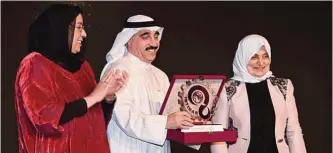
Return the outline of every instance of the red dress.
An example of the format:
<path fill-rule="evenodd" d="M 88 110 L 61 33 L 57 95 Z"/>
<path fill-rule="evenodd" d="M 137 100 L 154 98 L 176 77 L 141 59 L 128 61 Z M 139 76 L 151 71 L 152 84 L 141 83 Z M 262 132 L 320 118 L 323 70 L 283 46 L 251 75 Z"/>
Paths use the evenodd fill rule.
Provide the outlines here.
<path fill-rule="evenodd" d="M 81 117 L 77 117 L 62 125 L 59 125 L 59 120 L 64 108 L 65 103 L 77 100 L 90 94 L 96 85 L 94 74 L 87 60 L 82 64 L 81 69 L 73 73 L 68 71 L 36 52 L 32 52 L 22 60 L 17 74 L 15 86 L 15 104 L 17 116 L 19 147 L 19 153 L 110 153 L 106 133 L 106 128 L 100 103 L 96 104 L 88 109 L 87 113 Z"/>

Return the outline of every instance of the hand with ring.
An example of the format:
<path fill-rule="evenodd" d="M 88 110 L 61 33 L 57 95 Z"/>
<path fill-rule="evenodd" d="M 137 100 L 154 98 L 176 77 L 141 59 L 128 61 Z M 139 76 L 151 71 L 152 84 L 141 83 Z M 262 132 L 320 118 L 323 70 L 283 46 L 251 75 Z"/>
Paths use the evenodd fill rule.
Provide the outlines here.
<path fill-rule="evenodd" d="M 88 108 L 95 104 L 95 103 L 100 102 L 104 99 L 109 100 L 107 99 L 112 99 L 113 95 L 118 91 L 121 89 L 121 88 L 126 82 L 128 78 L 128 73 L 125 71 L 120 72 L 122 71 L 120 69 L 116 69 L 110 68 L 105 74 L 101 80 L 97 85 L 90 95 L 84 98 L 86 100 Z"/>
<path fill-rule="evenodd" d="M 105 99 L 109 101 L 111 98 L 112 100 L 113 95 L 123 87 L 126 83 L 128 79 L 128 75 L 127 71 L 118 69 L 114 69 L 116 70 L 112 70 L 115 72 L 110 74 L 112 75 L 108 77 L 110 77 L 115 78 L 111 81 L 113 82 L 108 82 L 109 88 L 106 96 Z"/>

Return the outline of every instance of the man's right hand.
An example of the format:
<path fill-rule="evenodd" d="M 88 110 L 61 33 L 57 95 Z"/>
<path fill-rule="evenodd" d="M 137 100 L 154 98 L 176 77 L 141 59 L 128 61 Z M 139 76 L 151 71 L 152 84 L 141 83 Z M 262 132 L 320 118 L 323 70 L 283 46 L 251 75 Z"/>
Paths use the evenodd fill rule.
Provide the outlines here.
<path fill-rule="evenodd" d="M 184 111 L 180 111 L 182 112 L 177 112 L 170 114 L 167 118 L 166 130 L 167 129 L 187 129 L 193 126 L 193 124 L 194 120 L 192 119 L 190 114 Z"/>

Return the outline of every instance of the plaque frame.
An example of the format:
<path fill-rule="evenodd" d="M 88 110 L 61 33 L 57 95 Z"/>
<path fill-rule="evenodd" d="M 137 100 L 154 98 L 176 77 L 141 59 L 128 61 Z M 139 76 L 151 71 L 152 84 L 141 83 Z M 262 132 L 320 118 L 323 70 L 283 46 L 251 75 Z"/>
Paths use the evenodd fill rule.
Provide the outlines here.
<path fill-rule="evenodd" d="M 180 129 L 168 129 L 167 134 L 167 139 L 172 141 L 176 141 L 180 143 L 187 144 L 196 144 L 210 142 L 235 142 L 237 139 L 237 131 L 230 129 L 224 129 L 224 131 L 218 132 L 183 132 L 182 133 Z M 176 80 L 183 79 L 200 79 L 209 80 L 207 79 L 216 80 L 222 80 L 222 82 L 220 86 L 216 95 L 218 99 L 219 98 L 225 82 L 227 81 L 227 77 L 224 75 L 174 75 L 171 81 L 169 88 L 167 92 L 159 113 L 161 115 L 163 114 L 168 101 L 170 96 L 179 96 L 177 95 L 170 95 L 173 89 L 176 82 Z M 178 107 L 180 107 L 179 104 Z"/>

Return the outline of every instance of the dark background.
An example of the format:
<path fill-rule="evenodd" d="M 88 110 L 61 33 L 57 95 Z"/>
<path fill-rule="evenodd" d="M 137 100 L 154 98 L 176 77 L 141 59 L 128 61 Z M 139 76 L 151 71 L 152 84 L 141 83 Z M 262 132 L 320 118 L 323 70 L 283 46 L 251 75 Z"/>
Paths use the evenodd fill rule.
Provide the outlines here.
<path fill-rule="evenodd" d="M 233 76 L 232 69 L 232 62 L 239 41 L 248 34 L 260 34 L 267 38 L 272 47 L 272 61 L 271 70 L 275 76 L 289 78 L 293 81 L 300 120 L 308 153 L 326 153 L 331 152 L 332 136 L 332 9 L 332 2 L 93 2 L 83 2 L 86 13 L 84 17 L 85 24 L 91 26 L 85 29 L 88 33 L 86 58 L 91 64 L 97 79 L 106 63 L 105 55 L 110 49 L 117 34 L 122 28 L 122 24 L 130 15 L 141 14 L 151 16 L 165 27 L 158 56 L 154 64 L 165 72 L 171 78 L 173 74 L 224 74 L 229 77 Z M 17 133 L 16 118 L 14 106 L 14 83 L 17 69 L 21 60 L 27 53 L 27 34 L 29 26 L 38 14 L 51 4 L 56 2 L 5 2 L 1 1 L 1 67 L 2 73 L 1 108 L 2 152 L 7 153 L 17 152 Z M 172 142 L 172 152 L 192 152 L 192 150 Z M 205 144 L 200 152 L 209 152 L 209 145 Z"/>

